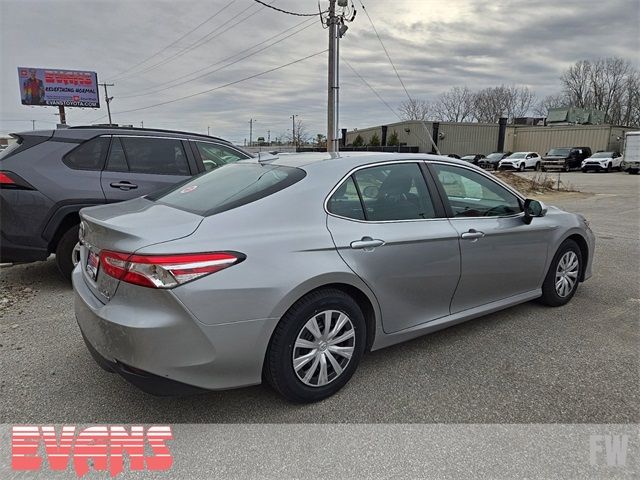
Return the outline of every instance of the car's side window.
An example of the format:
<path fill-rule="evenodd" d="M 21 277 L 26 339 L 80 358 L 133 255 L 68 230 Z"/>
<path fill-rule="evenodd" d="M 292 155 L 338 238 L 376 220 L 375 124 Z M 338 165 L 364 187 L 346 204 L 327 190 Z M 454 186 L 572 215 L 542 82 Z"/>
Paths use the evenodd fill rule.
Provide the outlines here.
<path fill-rule="evenodd" d="M 102 170 L 109 145 L 109 138 L 105 137 L 97 137 L 82 144 L 64 156 L 63 162 L 71 168 L 81 170 Z"/>
<path fill-rule="evenodd" d="M 516 196 L 500 185 L 483 175 L 474 171 L 454 166 L 438 164 L 433 165 L 451 207 L 454 217 L 489 217 L 514 215 L 522 212 L 521 202 Z"/>
<path fill-rule="evenodd" d="M 119 137 L 113 138 L 109 155 L 107 162 L 106 170 L 110 171 L 125 172 L 129 171 L 129 169 L 124 151 Z"/>
<path fill-rule="evenodd" d="M 176 139 L 133 137 L 120 137 L 129 166 L 129 170 L 136 173 L 178 175 L 190 175 L 189 169 L 185 152 L 181 141 Z"/>
<path fill-rule="evenodd" d="M 353 177 L 361 197 L 365 212 L 365 220 L 372 221 L 392 221 L 426 219 L 436 218 L 435 209 L 419 165 L 415 163 L 404 163 L 402 164 L 393 164 L 363 169 L 354 173 Z"/>
<path fill-rule="evenodd" d="M 346 181 L 342 183 L 336 191 L 330 198 L 328 202 L 328 211 L 336 215 L 357 220 L 365 220 L 365 217 L 362 205 L 356 186 L 352 177 L 349 177 Z"/>
<path fill-rule="evenodd" d="M 196 141 L 195 143 L 204 165 L 205 171 L 210 171 L 229 163 L 233 163 L 247 158 L 238 152 L 232 149 L 214 143 L 200 142 Z"/>

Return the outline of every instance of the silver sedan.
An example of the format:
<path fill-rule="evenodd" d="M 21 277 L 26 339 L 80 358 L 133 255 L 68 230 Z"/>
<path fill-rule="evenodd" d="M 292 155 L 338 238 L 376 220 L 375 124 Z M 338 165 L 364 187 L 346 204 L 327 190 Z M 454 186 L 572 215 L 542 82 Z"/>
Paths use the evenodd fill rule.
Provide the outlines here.
<path fill-rule="evenodd" d="M 433 155 L 364 154 L 306 154 L 244 161 L 222 167 L 163 192 L 122 203 L 84 209 L 81 213 L 81 260 L 73 273 L 76 318 L 90 353 L 104 369 L 118 373 L 145 390 L 160 395 L 241 387 L 268 381 L 281 394 L 295 402 L 317 401 L 333 394 L 349 382 L 363 354 L 534 299 L 556 308 L 569 302 L 581 282 L 590 277 L 595 238 L 585 218 L 526 198 L 490 174 L 466 162 Z"/>

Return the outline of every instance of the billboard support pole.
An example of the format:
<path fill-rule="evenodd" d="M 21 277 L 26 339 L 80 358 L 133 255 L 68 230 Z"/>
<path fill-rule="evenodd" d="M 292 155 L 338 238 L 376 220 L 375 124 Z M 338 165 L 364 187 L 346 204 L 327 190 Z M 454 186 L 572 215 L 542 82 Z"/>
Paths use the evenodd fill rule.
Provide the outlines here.
<path fill-rule="evenodd" d="M 65 125 L 66 125 L 66 116 L 65 107 L 62 105 L 60 105 L 59 108 L 59 112 L 60 124 Z"/>
<path fill-rule="evenodd" d="M 100 83 L 102 84 L 97 84 L 104 87 L 105 95 L 105 99 L 107 106 L 109 125 L 113 125 L 112 120 L 110 108 L 110 104 L 111 100 L 115 97 L 109 97 L 107 88 L 110 86 L 114 86 L 114 84 Z"/>

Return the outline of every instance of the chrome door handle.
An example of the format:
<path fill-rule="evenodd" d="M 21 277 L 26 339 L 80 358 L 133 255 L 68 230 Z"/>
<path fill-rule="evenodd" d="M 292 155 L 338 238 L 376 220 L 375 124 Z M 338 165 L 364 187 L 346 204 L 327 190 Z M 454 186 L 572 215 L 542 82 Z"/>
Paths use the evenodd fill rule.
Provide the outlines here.
<path fill-rule="evenodd" d="M 372 249 L 383 246 L 386 243 L 382 240 L 377 239 L 373 239 L 370 237 L 364 237 L 358 241 L 354 241 L 349 245 L 353 249 L 362 249 L 367 250 Z"/>
<path fill-rule="evenodd" d="M 113 188 L 117 188 L 125 190 L 137 189 L 138 187 L 137 185 L 124 181 L 126 182 L 112 183 L 109 185 Z"/>
<path fill-rule="evenodd" d="M 463 233 L 461 236 L 462 239 L 469 240 L 477 240 L 482 238 L 486 235 L 482 232 L 480 232 L 472 229 L 467 232 Z"/>

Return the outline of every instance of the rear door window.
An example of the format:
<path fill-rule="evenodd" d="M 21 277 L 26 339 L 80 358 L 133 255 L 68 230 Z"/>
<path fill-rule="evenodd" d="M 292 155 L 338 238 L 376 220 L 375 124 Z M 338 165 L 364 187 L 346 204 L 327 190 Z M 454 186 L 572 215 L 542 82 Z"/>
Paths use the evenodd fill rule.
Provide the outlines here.
<path fill-rule="evenodd" d="M 231 148 L 213 143 L 196 141 L 194 142 L 199 153 L 205 169 L 205 171 L 210 171 L 220 167 L 229 163 L 234 163 L 240 160 L 247 159 L 248 157 Z"/>
<path fill-rule="evenodd" d="M 177 139 L 132 137 L 120 137 L 126 157 L 130 172 L 148 174 L 181 175 L 189 175 L 190 173 L 187 160 L 182 141 Z"/>
<path fill-rule="evenodd" d="M 109 146 L 110 139 L 107 137 L 97 137 L 82 144 L 67 154 L 63 158 L 63 162 L 71 168 L 81 170 L 94 170 L 98 171 L 102 170 Z"/>
<path fill-rule="evenodd" d="M 117 137 L 113 139 L 110 150 L 106 168 L 109 171 L 125 172 L 129 171 L 129 170 L 125 154 L 120 140 L 121 139 Z"/>
<path fill-rule="evenodd" d="M 419 165 L 414 163 L 406 163 L 367 168 L 356 172 L 353 176 L 360 192 L 364 206 L 366 221 L 393 221 L 427 219 L 435 218 L 435 210 Z"/>
<path fill-rule="evenodd" d="M 278 192 L 298 182 L 306 176 L 306 172 L 300 169 L 275 165 L 264 165 L 257 163 L 231 163 L 178 185 L 168 191 L 146 197 L 153 201 L 201 215 L 207 216 L 233 209 L 261 199 Z"/>

